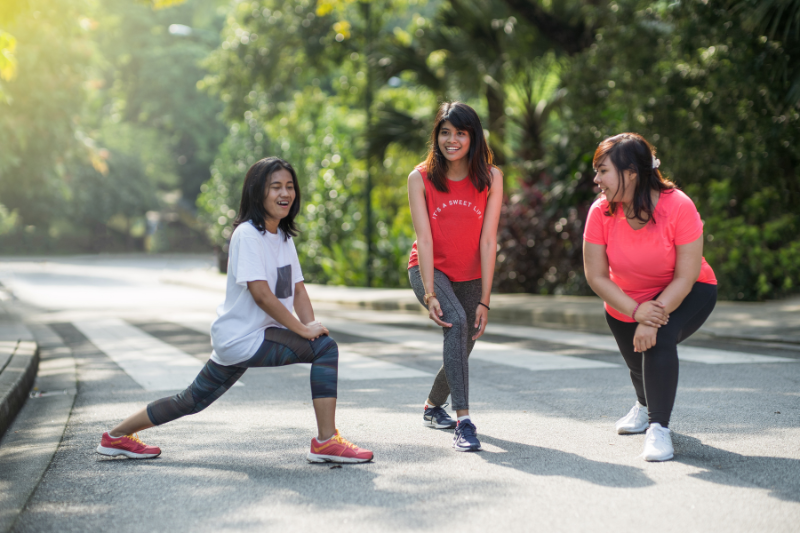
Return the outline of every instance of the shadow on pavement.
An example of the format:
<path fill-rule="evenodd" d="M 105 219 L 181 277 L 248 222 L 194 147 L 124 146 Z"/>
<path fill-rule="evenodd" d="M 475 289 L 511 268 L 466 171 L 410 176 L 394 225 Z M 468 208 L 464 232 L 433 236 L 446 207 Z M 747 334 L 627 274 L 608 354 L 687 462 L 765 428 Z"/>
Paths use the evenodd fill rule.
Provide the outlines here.
<path fill-rule="evenodd" d="M 499 453 L 484 451 L 479 455 L 489 463 L 518 470 L 529 474 L 541 476 L 559 476 L 578 479 L 602 486 L 622 488 L 644 488 L 655 484 L 640 468 L 590 460 L 575 454 L 501 439 L 484 434 L 480 434 L 481 441 L 498 447 L 505 451 Z"/>
<path fill-rule="evenodd" d="M 706 471 L 690 475 L 696 478 L 718 484 L 739 487 L 759 487 L 770 491 L 770 495 L 783 501 L 800 502 L 800 460 L 787 458 L 760 456 L 747 456 L 731 452 L 703 444 L 699 439 L 673 432 L 673 442 L 675 449 L 675 461 L 700 468 Z"/>

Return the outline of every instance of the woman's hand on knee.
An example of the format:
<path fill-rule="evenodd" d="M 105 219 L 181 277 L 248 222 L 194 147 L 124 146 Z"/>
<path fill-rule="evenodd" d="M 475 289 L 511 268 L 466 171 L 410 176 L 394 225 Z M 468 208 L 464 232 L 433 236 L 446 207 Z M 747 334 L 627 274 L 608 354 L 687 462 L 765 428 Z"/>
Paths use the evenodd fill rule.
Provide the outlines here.
<path fill-rule="evenodd" d="M 329 332 L 327 328 L 323 326 L 320 322 L 316 321 L 312 321 L 305 325 L 306 331 L 302 336 L 307 339 L 311 341 L 315 340 L 323 335 L 329 335 Z"/>
<path fill-rule="evenodd" d="M 484 307 L 483 305 L 479 304 L 476 310 L 475 323 L 473 327 L 478 329 L 478 331 L 472 338 L 472 340 L 476 340 L 484 334 L 486 326 L 488 322 L 488 308 Z"/>
<path fill-rule="evenodd" d="M 444 327 L 452 327 L 452 323 L 447 323 L 441 320 L 443 313 L 440 304 L 438 300 L 435 296 L 429 298 L 428 302 L 429 318 L 434 321 L 438 325 Z"/>
<path fill-rule="evenodd" d="M 633 341 L 635 352 L 643 352 L 655 346 L 657 336 L 658 328 L 649 326 L 643 324 L 639 324 L 636 329 Z"/>
<path fill-rule="evenodd" d="M 657 328 L 668 323 L 669 316 L 666 311 L 664 304 L 658 301 L 653 300 L 641 303 L 634 314 L 634 319 L 641 324 L 647 326 Z"/>

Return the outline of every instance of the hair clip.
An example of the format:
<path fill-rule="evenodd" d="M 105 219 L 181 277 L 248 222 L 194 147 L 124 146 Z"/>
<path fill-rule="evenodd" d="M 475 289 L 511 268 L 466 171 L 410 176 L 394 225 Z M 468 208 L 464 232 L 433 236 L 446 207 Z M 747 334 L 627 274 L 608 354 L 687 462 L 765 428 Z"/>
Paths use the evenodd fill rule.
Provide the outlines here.
<path fill-rule="evenodd" d="M 659 168 L 661 163 L 659 159 L 657 159 L 653 154 L 652 163 L 652 167 L 653 169 L 657 169 Z"/>

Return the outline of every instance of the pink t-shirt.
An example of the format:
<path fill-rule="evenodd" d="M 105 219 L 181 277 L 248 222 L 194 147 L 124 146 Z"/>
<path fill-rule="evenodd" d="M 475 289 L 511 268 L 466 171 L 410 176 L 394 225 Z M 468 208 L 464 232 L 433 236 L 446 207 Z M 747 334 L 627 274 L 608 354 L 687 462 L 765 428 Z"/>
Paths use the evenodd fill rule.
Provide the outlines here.
<path fill-rule="evenodd" d="M 692 200 L 680 190 L 674 189 L 662 192 L 655 208 L 654 223 L 649 223 L 639 230 L 634 230 L 627 221 L 621 207 L 617 208 L 615 216 L 608 216 L 604 214 L 608 209 L 608 202 L 604 195 L 592 204 L 588 214 L 584 232 L 584 240 L 592 244 L 606 245 L 610 278 L 631 298 L 640 303 L 651 300 L 666 288 L 673 279 L 677 255 L 676 246 L 693 242 L 703 234 L 703 224 Z M 703 257 L 698 282 L 716 285 L 717 281 L 713 271 Z M 605 308 L 609 314 L 620 321 L 635 322 L 631 317 L 616 310 L 606 303 Z"/>

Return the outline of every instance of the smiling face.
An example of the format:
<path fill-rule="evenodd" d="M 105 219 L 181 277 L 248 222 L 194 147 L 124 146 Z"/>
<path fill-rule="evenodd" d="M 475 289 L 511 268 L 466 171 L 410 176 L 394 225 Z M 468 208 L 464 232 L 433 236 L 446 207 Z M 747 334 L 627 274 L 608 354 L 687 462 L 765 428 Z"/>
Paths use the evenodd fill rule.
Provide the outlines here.
<path fill-rule="evenodd" d="M 468 156 L 471 142 L 471 138 L 469 132 L 465 130 L 459 130 L 449 121 L 445 121 L 440 128 L 438 138 L 438 146 L 440 151 L 448 161 L 456 161 Z"/>
<path fill-rule="evenodd" d="M 608 156 L 599 161 L 595 169 L 596 175 L 593 180 L 609 202 L 617 202 L 628 203 L 633 200 L 635 189 L 636 173 L 629 170 L 623 171 L 621 174 L 611 162 Z"/>
<path fill-rule="evenodd" d="M 275 225 L 277 231 L 277 223 L 284 218 L 288 216 L 292 205 L 296 197 L 296 193 L 293 179 L 291 173 L 284 169 L 279 169 L 272 173 L 269 179 L 269 183 L 265 190 L 264 201 L 263 205 L 267 215 L 267 223 L 271 222 Z"/>

